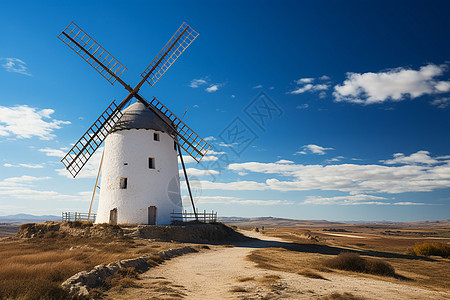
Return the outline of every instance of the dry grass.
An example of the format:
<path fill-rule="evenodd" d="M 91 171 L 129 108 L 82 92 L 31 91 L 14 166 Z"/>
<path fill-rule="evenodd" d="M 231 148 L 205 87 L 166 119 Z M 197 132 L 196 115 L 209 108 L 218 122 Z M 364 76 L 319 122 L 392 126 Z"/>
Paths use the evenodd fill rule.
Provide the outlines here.
<path fill-rule="evenodd" d="M 410 281 L 406 281 L 402 280 L 401 284 L 405 284 L 446 291 L 450 290 L 450 272 L 445 271 L 450 268 L 450 261 L 447 259 L 431 260 L 423 259 L 412 259 L 405 256 L 405 258 L 381 258 L 386 262 L 392 265 L 395 269 L 397 274 L 402 275 L 411 279 Z M 267 248 L 253 251 L 247 258 L 251 261 L 256 263 L 258 267 L 266 269 L 296 273 L 301 269 L 307 269 L 316 270 L 320 272 L 331 272 L 344 273 L 347 271 L 332 270 L 322 265 L 324 261 L 330 258 L 330 255 L 304 251 L 300 252 L 287 250 L 282 248 Z M 399 282 L 397 278 L 391 277 L 381 276 L 377 278 L 387 281 Z M 361 276 L 371 276 L 361 272 Z M 386 245 L 385 250 L 390 249 Z M 380 258 L 373 258 L 378 260 Z"/>
<path fill-rule="evenodd" d="M 280 280 L 282 278 L 279 275 L 275 274 L 268 274 L 270 275 L 266 275 L 259 281 L 266 282 L 271 282 Z"/>
<path fill-rule="evenodd" d="M 76 273 L 85 270 L 89 270 L 98 264 L 111 263 L 116 261 L 140 256 L 140 250 L 144 249 L 154 253 L 174 247 L 171 243 L 141 241 L 142 246 L 137 246 L 135 240 L 124 238 L 107 239 L 97 238 L 63 237 L 55 232 L 41 238 L 0 240 L 0 295 L 0 299 L 70 299 L 69 295 L 60 288 L 60 283 Z M 119 284 L 124 285 L 128 284 L 126 279 Z M 157 244 L 159 248 L 148 248 Z M 74 224 L 81 226 L 85 224 Z"/>
<path fill-rule="evenodd" d="M 231 287 L 230 291 L 236 293 L 244 293 L 248 292 L 246 288 L 237 286 L 232 288 Z"/>
<path fill-rule="evenodd" d="M 253 276 L 249 276 L 247 277 L 241 277 L 237 279 L 239 282 L 244 282 L 256 280 L 255 279 Z"/>
<path fill-rule="evenodd" d="M 338 293 L 336 292 L 321 298 L 319 299 L 324 300 L 365 300 L 366 298 L 360 296 L 356 296 L 352 294 L 347 292 L 343 293 Z"/>
<path fill-rule="evenodd" d="M 297 272 L 297 274 L 310 278 L 314 279 L 318 279 L 327 280 L 323 276 L 313 271 L 308 269 L 304 269 Z"/>
<path fill-rule="evenodd" d="M 384 261 L 377 259 L 371 259 L 362 257 L 356 253 L 343 252 L 333 258 L 327 260 L 323 263 L 327 267 L 343 270 L 364 273 L 371 274 L 375 275 L 388 276 L 394 277 L 396 275 L 394 267 L 388 263 Z"/>

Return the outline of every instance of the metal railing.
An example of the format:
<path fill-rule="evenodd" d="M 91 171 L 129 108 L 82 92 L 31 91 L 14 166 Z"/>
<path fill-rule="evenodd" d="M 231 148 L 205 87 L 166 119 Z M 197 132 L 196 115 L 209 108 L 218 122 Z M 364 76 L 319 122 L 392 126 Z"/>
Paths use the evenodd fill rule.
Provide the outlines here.
<path fill-rule="evenodd" d="M 217 212 L 212 211 L 207 213 L 205 209 L 204 212 L 198 212 L 197 210 L 197 213 L 184 211 L 185 212 L 174 212 L 170 213 L 172 221 L 187 222 L 196 220 L 196 213 L 198 217 L 198 221 L 205 223 L 212 223 L 217 221 Z"/>
<path fill-rule="evenodd" d="M 83 221 L 94 222 L 96 217 L 96 214 L 92 214 L 92 212 L 89 220 L 88 219 L 89 213 L 69 212 L 62 212 L 62 222 L 71 221 Z"/>

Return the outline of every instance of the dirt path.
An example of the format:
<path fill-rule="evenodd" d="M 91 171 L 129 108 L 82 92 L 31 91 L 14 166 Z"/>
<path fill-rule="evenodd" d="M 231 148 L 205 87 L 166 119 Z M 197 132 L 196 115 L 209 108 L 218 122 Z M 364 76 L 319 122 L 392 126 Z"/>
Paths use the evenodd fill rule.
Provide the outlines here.
<path fill-rule="evenodd" d="M 340 274 L 326 273 L 327 280 L 307 278 L 296 274 L 262 269 L 255 267 L 254 263 L 246 259 L 247 255 L 256 248 L 273 247 L 286 242 L 280 239 L 246 231 L 245 235 L 260 239 L 255 241 L 228 248 L 221 247 L 195 254 L 190 254 L 170 260 L 156 267 L 141 275 L 140 288 L 130 288 L 119 294 L 109 293 L 110 299 L 206 299 L 210 300 L 215 299 L 317 299 L 335 292 L 343 293 L 347 292 L 370 299 L 450 299 L 450 293 L 435 292 L 411 286 L 355 276 L 347 276 Z"/>

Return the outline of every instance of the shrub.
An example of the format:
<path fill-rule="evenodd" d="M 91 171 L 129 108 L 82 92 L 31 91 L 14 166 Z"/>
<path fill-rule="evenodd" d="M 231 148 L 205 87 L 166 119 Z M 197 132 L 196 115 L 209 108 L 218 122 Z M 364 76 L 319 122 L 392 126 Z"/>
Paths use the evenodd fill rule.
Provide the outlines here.
<path fill-rule="evenodd" d="M 425 243 L 416 244 L 412 250 L 413 254 L 423 256 L 428 256 L 432 255 L 436 256 L 440 256 L 444 258 L 448 258 L 450 255 L 450 246 L 447 244 L 436 242 L 423 242 Z"/>
<path fill-rule="evenodd" d="M 351 294 L 352 293 L 344 292 L 343 294 L 335 292 L 327 296 L 321 298 L 321 300 L 364 300 L 365 298 Z"/>
<path fill-rule="evenodd" d="M 320 279 L 327 280 L 324 277 L 317 273 L 310 270 L 301 270 L 297 272 L 297 274 L 310 278 L 316 279 Z"/>
<path fill-rule="evenodd" d="M 326 266 L 332 268 L 350 271 L 372 274 L 376 275 L 389 276 L 395 277 L 395 270 L 393 266 L 386 262 L 378 260 L 364 258 L 356 253 L 343 252 L 334 258 L 327 260 L 325 263 Z"/>

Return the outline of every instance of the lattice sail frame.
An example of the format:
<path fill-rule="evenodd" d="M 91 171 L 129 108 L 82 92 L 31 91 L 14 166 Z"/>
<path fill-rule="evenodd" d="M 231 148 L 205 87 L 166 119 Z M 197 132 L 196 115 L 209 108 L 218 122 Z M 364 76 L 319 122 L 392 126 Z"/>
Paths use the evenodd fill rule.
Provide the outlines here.
<path fill-rule="evenodd" d="M 94 123 L 77 142 L 61 161 L 73 177 L 77 177 L 76 176 L 105 139 L 109 132 L 113 129 L 115 125 L 122 116 L 122 113 L 114 101 L 113 101 Z"/>
<path fill-rule="evenodd" d="M 134 90 L 119 78 L 127 68 L 122 64 L 72 21 L 58 37 L 62 41 L 93 67 L 99 73 L 113 85 L 115 81 L 119 81 L 130 93 L 128 97 L 117 106 L 114 100 L 65 156 L 61 161 L 74 178 L 78 174 L 122 116 L 121 109 L 134 97 L 143 102 L 149 103 L 136 92 L 146 80 L 152 87 L 196 38 L 199 34 L 184 22 L 161 50 L 152 62 L 140 76 L 144 77 Z M 211 146 L 199 136 L 160 102 L 154 97 L 148 108 L 169 119 L 160 118 L 175 130 L 177 134 L 176 141 L 189 155 L 199 162 Z"/>
<path fill-rule="evenodd" d="M 146 80 L 152 87 L 153 87 L 160 78 L 170 67 L 178 58 L 192 42 L 196 39 L 199 34 L 193 29 L 184 22 L 183 23 L 150 64 L 146 69 L 141 75 L 144 79 L 150 71 L 150 74 Z"/>
<path fill-rule="evenodd" d="M 127 68 L 122 64 L 91 37 L 72 21 L 60 35 L 58 35 L 58 38 L 67 45 L 88 63 L 109 82 L 113 85 L 116 80 L 117 79 L 113 76 L 85 52 L 87 51 L 119 78 Z M 76 43 L 70 40 L 68 36 L 73 39 Z M 77 42 L 82 48 L 78 47 Z"/>
<path fill-rule="evenodd" d="M 199 162 L 209 149 L 210 145 L 197 134 L 179 118 L 175 115 L 157 99 L 155 97 L 148 103 L 160 112 L 171 121 L 172 127 L 176 130 L 177 134 L 181 139 L 178 140 L 178 144 L 195 160 Z"/>

